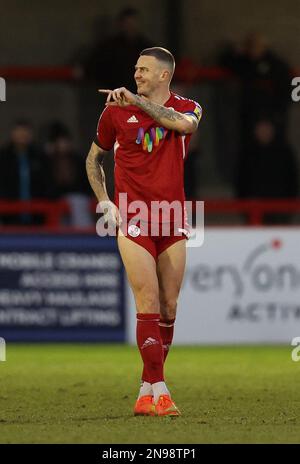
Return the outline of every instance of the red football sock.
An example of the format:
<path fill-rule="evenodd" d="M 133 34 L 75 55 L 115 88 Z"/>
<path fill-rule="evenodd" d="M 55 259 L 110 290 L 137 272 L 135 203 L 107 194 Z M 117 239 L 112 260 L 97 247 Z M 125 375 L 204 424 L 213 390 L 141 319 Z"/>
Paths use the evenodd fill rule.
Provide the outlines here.
<path fill-rule="evenodd" d="M 151 383 L 150 380 L 150 378 L 146 370 L 145 366 L 144 364 L 142 375 L 142 381 L 144 381 L 150 383 Z"/>
<path fill-rule="evenodd" d="M 174 330 L 175 318 L 173 319 L 160 319 L 159 325 L 160 331 L 163 347 L 164 363 L 169 352 L 169 349 L 172 343 L 174 332 Z M 149 379 L 149 376 L 146 370 L 145 365 L 144 367 L 142 376 L 142 380 L 151 383 Z"/>
<path fill-rule="evenodd" d="M 172 343 L 174 331 L 174 328 L 175 318 L 173 319 L 160 319 L 159 325 L 160 331 L 163 347 L 164 361 L 165 361 L 169 351 L 169 349 Z"/>
<path fill-rule="evenodd" d="M 137 316 L 137 332 L 136 330 L 137 344 L 144 363 L 144 369 L 142 379 L 152 384 L 160 381 L 164 381 L 163 368 L 163 350 L 159 324 L 159 316 L 157 313 L 149 314 L 143 314 L 139 313 Z"/>

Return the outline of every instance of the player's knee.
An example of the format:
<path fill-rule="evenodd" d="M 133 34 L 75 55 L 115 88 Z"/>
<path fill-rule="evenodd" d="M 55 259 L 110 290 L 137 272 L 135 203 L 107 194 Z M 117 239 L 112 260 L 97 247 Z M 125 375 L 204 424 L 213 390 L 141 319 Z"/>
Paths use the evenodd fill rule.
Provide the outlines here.
<path fill-rule="evenodd" d="M 135 291 L 135 299 L 137 304 L 137 308 L 139 312 L 144 312 L 144 313 L 148 312 L 151 313 L 155 312 L 159 312 L 159 300 L 158 293 L 154 290 L 151 288 L 147 286 L 145 286 Z"/>
<path fill-rule="evenodd" d="M 160 302 L 160 310 L 161 316 L 165 319 L 174 319 L 176 316 L 177 302 L 177 298 L 162 298 Z"/>

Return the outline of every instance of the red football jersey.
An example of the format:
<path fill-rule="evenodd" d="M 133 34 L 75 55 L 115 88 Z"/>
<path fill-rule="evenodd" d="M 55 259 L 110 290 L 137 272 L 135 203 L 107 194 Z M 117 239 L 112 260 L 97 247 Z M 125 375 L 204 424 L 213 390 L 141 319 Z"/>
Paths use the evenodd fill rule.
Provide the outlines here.
<path fill-rule="evenodd" d="M 170 203 L 176 200 L 183 204 L 185 199 L 184 190 L 184 164 L 191 135 L 183 135 L 176 131 L 164 128 L 144 111 L 136 106 L 130 105 L 125 107 L 113 106 L 106 107 L 100 116 L 97 128 L 97 138 L 98 144 L 102 149 L 107 150 L 114 148 L 115 166 L 115 203 L 119 208 L 119 193 L 127 193 L 128 204 L 136 200 L 143 201 L 151 208 L 151 201 L 166 201 Z M 196 102 L 173 93 L 164 106 L 186 114 L 192 115 L 199 121 L 202 113 L 200 105 Z M 129 218 L 134 214 L 128 214 Z"/>

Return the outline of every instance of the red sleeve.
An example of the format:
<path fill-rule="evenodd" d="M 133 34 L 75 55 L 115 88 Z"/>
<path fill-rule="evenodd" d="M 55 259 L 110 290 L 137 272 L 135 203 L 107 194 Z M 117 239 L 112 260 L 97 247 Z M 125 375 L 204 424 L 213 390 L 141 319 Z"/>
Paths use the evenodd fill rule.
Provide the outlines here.
<path fill-rule="evenodd" d="M 182 111 L 182 113 L 187 114 L 193 116 L 198 120 L 199 122 L 202 116 L 202 109 L 200 105 L 196 102 L 192 100 L 187 100 L 184 104 Z"/>
<path fill-rule="evenodd" d="M 95 141 L 102 149 L 107 151 L 111 150 L 116 140 L 116 134 L 114 125 L 112 119 L 111 115 L 111 111 L 109 107 L 106 107 L 100 116 L 97 127 L 97 137 Z"/>

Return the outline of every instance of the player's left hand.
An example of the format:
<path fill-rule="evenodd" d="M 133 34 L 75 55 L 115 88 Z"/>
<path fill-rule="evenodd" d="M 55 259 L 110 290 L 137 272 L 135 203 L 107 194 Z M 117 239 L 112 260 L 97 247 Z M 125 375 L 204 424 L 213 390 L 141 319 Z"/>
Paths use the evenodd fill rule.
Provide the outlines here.
<path fill-rule="evenodd" d="M 99 89 L 98 92 L 107 94 L 107 99 L 105 105 L 108 106 L 126 106 L 134 104 L 137 96 L 124 87 L 123 87 L 112 90 L 106 89 Z"/>

